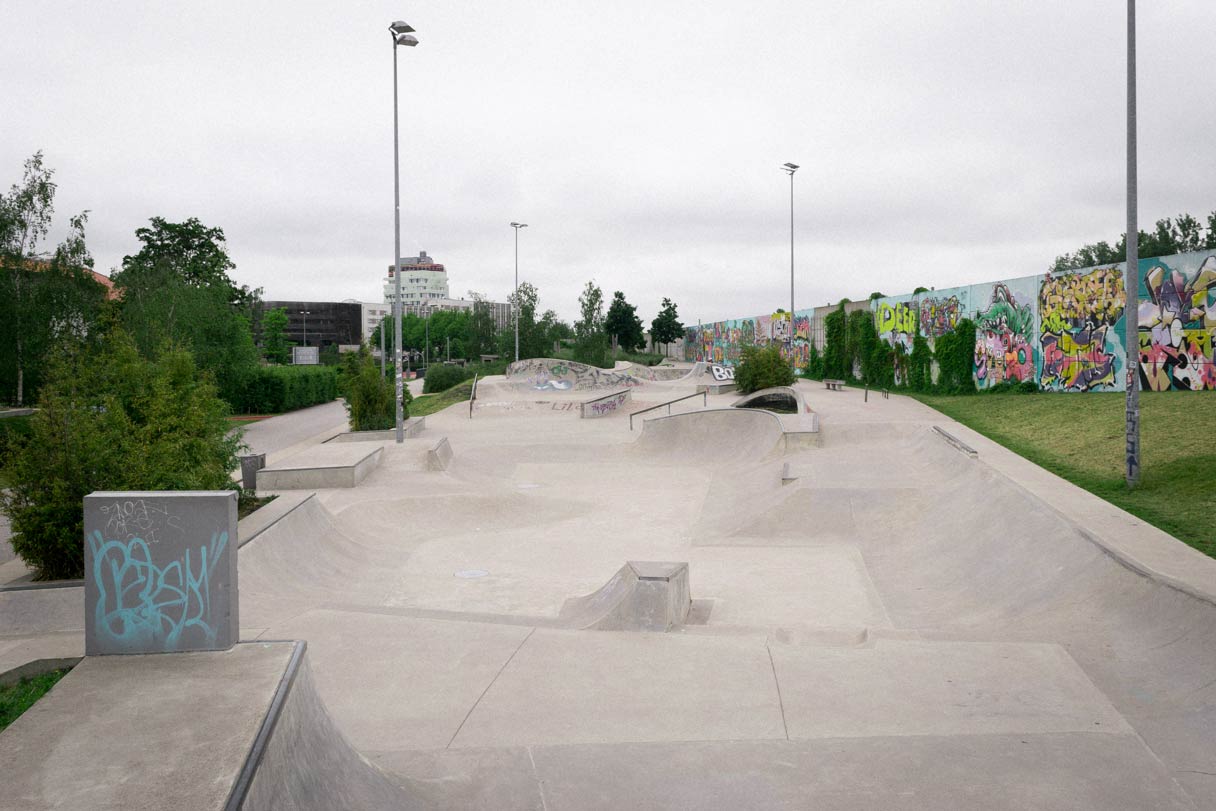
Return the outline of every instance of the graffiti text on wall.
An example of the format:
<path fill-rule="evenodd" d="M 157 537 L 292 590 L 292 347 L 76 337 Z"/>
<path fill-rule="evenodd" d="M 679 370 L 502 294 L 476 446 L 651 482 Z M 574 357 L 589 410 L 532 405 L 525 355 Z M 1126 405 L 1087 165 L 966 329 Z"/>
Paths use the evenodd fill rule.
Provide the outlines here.
<path fill-rule="evenodd" d="M 974 375 L 977 387 L 983 389 L 1005 382 L 1020 382 L 1033 380 L 1035 376 L 1033 341 L 1034 313 L 1029 303 L 1019 303 L 1007 285 L 999 282 L 993 286 L 992 296 L 987 309 L 977 314 L 977 326 L 974 356 Z"/>
<path fill-rule="evenodd" d="M 1143 277 L 1144 293 L 1141 297 L 1138 314 L 1140 366 L 1140 381 L 1143 388 L 1157 391 L 1173 389 L 1197 390 L 1216 389 L 1216 270 L 1216 256 L 1209 256 L 1189 279 L 1180 271 L 1157 261 Z"/>
<path fill-rule="evenodd" d="M 185 648 L 215 645 L 219 628 L 211 615 L 211 580 L 229 539 L 227 532 L 212 533 L 210 543 L 195 550 L 187 548 L 183 557 L 163 566 L 154 564 L 147 542 L 141 538 L 105 540 L 101 532 L 94 531 L 89 538 L 93 564 L 91 574 L 98 590 L 98 597 L 93 608 L 96 632 L 119 646 L 140 650 L 160 649 L 168 652 Z"/>
<path fill-rule="evenodd" d="M 1122 387 L 1117 368 L 1122 355 L 1121 338 L 1118 327 L 1122 325 L 1125 300 L 1122 268 L 1112 266 L 1079 273 L 1043 277 L 1039 295 L 1041 367 L 1039 381 L 1042 388 L 1065 391 L 1116 390 Z"/>

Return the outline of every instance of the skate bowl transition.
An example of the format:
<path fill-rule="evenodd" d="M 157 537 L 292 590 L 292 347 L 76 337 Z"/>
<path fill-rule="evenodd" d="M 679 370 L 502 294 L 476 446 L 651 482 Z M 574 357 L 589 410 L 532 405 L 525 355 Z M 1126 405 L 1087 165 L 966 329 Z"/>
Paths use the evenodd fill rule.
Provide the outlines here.
<path fill-rule="evenodd" d="M 295 493 L 238 548 L 241 641 L 227 652 L 89 657 L 0 737 L 1 808 L 472 808 L 476 809 L 771 808 L 1216 808 L 1216 562 L 910 399 L 820 392 L 802 383 L 792 388 L 812 414 L 780 415 L 731 403 L 649 419 L 632 433 L 620 419 L 559 419 L 549 411 L 522 411 L 508 420 L 469 418 L 468 403 L 430 415 L 416 442 L 447 437 L 451 453 L 444 470 L 422 470 L 407 450 L 385 445 L 380 465 L 354 486 Z M 57 610 L 13 630 L 0 622 L 0 653 L 59 633 Z M 817 444 L 790 443 L 788 416 L 819 418 Z M 553 367 L 532 367 L 535 379 L 576 381 Z M 617 380 L 584 390 L 590 396 L 622 390 Z M 670 380 L 628 386 L 636 395 Z"/>

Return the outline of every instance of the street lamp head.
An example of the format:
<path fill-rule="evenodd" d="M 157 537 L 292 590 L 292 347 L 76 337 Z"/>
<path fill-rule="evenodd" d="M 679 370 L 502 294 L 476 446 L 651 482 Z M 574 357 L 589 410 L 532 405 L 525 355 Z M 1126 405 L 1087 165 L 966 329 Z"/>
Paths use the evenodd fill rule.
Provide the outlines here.
<path fill-rule="evenodd" d="M 396 35 L 411 33 L 415 33 L 415 29 L 407 23 L 400 20 L 398 20 L 389 25 L 389 30 L 391 31 Z"/>
<path fill-rule="evenodd" d="M 792 175 L 796 171 L 801 167 L 801 166 L 788 162 L 783 165 L 783 170 Z"/>
<path fill-rule="evenodd" d="M 528 227 L 526 223 L 512 222 L 511 221 L 510 226 L 517 229 L 525 227 Z"/>
<path fill-rule="evenodd" d="M 402 34 L 396 37 L 395 44 L 400 46 L 415 47 L 419 42 L 419 40 L 411 34 Z"/>

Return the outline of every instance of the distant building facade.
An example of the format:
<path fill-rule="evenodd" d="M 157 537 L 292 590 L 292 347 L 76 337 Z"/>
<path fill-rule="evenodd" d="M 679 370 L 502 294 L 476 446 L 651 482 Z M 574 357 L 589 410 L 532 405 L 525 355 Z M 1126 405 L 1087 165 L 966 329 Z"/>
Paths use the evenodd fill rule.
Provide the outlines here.
<path fill-rule="evenodd" d="M 401 257 L 401 300 L 404 307 L 417 306 L 439 299 L 449 299 L 449 287 L 445 266 L 434 262 L 425 251 L 420 251 L 419 257 Z M 389 265 L 384 287 L 384 302 L 391 304 L 395 301 L 396 292 L 395 265 Z"/>
<path fill-rule="evenodd" d="M 363 311 L 360 303 L 353 302 L 263 301 L 262 312 L 280 308 L 284 309 L 288 317 L 287 339 L 300 346 L 324 347 L 331 345 L 345 346 L 358 345 L 363 342 Z M 257 340 L 261 341 L 261 320 L 259 318 Z"/>

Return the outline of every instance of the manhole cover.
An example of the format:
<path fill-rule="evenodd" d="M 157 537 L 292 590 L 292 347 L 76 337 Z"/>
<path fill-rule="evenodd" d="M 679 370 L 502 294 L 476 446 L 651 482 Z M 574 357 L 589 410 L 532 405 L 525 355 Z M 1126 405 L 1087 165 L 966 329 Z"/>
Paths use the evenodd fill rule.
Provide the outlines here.
<path fill-rule="evenodd" d="M 461 570 L 454 573 L 454 577 L 465 579 L 473 579 L 487 576 L 489 572 L 484 570 L 476 569 L 471 569 L 467 570 Z"/>

